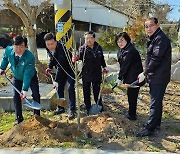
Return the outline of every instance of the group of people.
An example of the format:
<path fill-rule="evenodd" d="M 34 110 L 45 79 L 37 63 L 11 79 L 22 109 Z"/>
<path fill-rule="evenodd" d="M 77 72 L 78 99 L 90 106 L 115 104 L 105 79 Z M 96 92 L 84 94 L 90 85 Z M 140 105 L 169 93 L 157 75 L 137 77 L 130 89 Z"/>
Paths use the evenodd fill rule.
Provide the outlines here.
<path fill-rule="evenodd" d="M 75 98 L 75 90 L 74 86 L 75 82 L 75 75 L 71 64 L 74 63 L 73 64 L 79 59 L 83 60 L 84 59 L 83 65 L 82 76 L 83 86 L 84 102 L 86 106 L 87 114 L 89 114 L 89 111 L 91 107 L 90 95 L 91 93 L 90 88 L 91 90 L 91 85 L 92 83 L 94 98 L 96 102 L 97 102 L 100 89 L 100 86 L 102 78 L 102 69 L 103 67 L 103 72 L 107 73 L 105 60 L 104 59 L 102 48 L 95 40 L 95 33 L 91 31 L 84 34 L 85 40 L 85 44 L 81 47 L 80 48 L 78 53 L 76 56 L 72 56 L 72 53 L 66 50 L 66 48 L 62 42 L 61 41 L 57 42 L 54 34 L 52 33 L 47 33 L 44 37 L 45 42 L 47 49 L 47 51 L 50 57 L 50 61 L 48 67 L 45 72 L 48 74 L 52 72 L 53 67 L 57 68 L 56 69 L 56 73 L 54 86 L 58 88 L 58 94 L 60 98 L 64 98 L 64 88 L 67 81 L 69 100 L 68 105 L 69 111 L 69 119 L 73 119 L 75 116 L 76 107 Z M 65 112 L 65 111 L 64 107 L 58 106 L 57 107 L 54 113 L 55 114 L 60 114 Z M 99 105 L 103 106 L 102 105 L 102 100 L 100 100 Z"/>
<path fill-rule="evenodd" d="M 125 32 L 118 33 L 115 39 L 116 43 L 119 48 L 117 58 L 120 65 L 120 69 L 116 83 L 119 85 L 124 83 L 129 84 L 137 80 L 138 87 L 134 88 L 129 87 L 127 90 L 129 109 L 126 117 L 130 120 L 136 120 L 137 118 L 136 110 L 137 106 L 137 100 L 140 88 L 145 83 L 145 79 L 149 83 L 151 100 L 150 101 L 150 114 L 148 122 L 144 124 L 144 128 L 135 135 L 139 137 L 152 135 L 156 129 L 160 129 L 162 114 L 162 102 L 166 88 L 170 80 L 171 60 L 171 46 L 170 41 L 161 29 L 157 18 L 152 17 L 145 20 L 145 31 L 149 40 L 147 43 L 147 50 L 146 65 L 144 71 L 140 55 L 138 51 L 131 42 L 131 37 Z M 68 51 L 61 41 L 56 41 L 56 36 L 52 33 L 47 33 L 44 37 L 47 52 L 50 58 L 48 67 L 45 71 L 46 75 L 52 73 L 55 66 L 56 71 L 55 80 L 52 84 L 56 87 L 60 98 L 64 98 L 64 89 L 66 82 L 68 86 L 69 101 L 68 104 L 69 114 L 68 118 L 71 119 L 75 118 L 76 107 L 75 90 L 74 86 L 75 82 L 75 75 L 72 66 L 75 62 L 79 60 L 83 61 L 82 73 L 82 80 L 84 100 L 86 106 L 87 116 L 91 107 L 91 85 L 93 90 L 94 100 L 102 107 L 101 111 L 104 111 L 102 99 L 98 100 L 102 79 L 102 74 L 108 73 L 108 72 L 104 58 L 102 48 L 95 40 L 95 34 L 93 31 L 89 31 L 84 34 L 85 42 L 79 49 L 75 55 Z M 13 82 L 17 89 L 23 93 L 20 96 L 14 89 L 14 98 L 13 96 L 16 118 L 16 124 L 20 124 L 23 120 L 21 100 L 25 98 L 27 92 L 30 86 L 32 93 L 32 98 L 40 104 L 40 97 L 37 73 L 35 67 L 35 60 L 34 56 L 27 48 L 27 40 L 20 36 L 18 36 L 13 39 L 13 45 L 6 48 L 0 66 L 0 75 L 3 75 L 9 63 L 10 63 L 13 76 Z M 64 107 L 58 106 L 54 112 L 55 115 L 60 114 L 65 112 Z M 34 110 L 34 114 L 40 115 L 40 110 Z"/>
<path fill-rule="evenodd" d="M 137 132 L 136 136 L 139 137 L 148 136 L 153 134 L 155 130 L 160 129 L 162 114 L 162 103 L 165 92 L 167 86 L 170 81 L 171 71 L 171 44 L 169 39 L 164 32 L 160 29 L 160 25 L 157 18 L 151 17 L 146 20 L 144 25 L 146 34 L 148 38 L 147 47 L 147 54 L 145 64 L 145 68 L 143 72 L 143 69 L 141 59 L 139 54 L 136 48 L 132 45 L 131 40 L 127 33 L 123 32 L 117 35 L 116 39 L 116 43 L 120 49 L 118 53 L 118 61 L 120 65 L 120 70 L 117 82 L 118 84 L 125 83 L 129 84 L 133 82 L 134 80 L 138 80 L 138 85 L 141 86 L 144 84 L 145 80 L 149 83 L 150 92 L 150 115 L 147 123 L 143 125 L 143 129 L 141 131 Z M 137 101 L 139 90 L 139 88 L 128 88 L 127 93 L 129 106 L 129 110 L 126 116 L 129 120 L 136 120 L 136 115 Z"/>

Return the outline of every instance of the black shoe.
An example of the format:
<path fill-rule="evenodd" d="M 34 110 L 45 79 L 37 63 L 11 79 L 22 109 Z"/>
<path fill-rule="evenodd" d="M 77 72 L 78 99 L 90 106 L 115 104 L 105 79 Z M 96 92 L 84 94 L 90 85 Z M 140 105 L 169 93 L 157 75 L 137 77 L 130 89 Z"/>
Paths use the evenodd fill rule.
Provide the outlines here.
<path fill-rule="evenodd" d="M 71 120 L 75 118 L 75 111 L 69 111 L 68 119 Z"/>
<path fill-rule="evenodd" d="M 159 130 L 161 129 L 160 126 L 155 126 L 157 127 L 154 129 Z"/>
<path fill-rule="evenodd" d="M 129 120 L 133 121 L 137 120 L 136 116 L 131 116 L 128 114 L 124 116 L 126 117 L 125 118 L 129 119 Z"/>
<path fill-rule="evenodd" d="M 15 119 L 14 126 L 19 124 L 24 121 L 22 120 L 24 119 L 20 120 L 16 120 Z"/>
<path fill-rule="evenodd" d="M 87 112 L 87 116 L 89 116 L 89 109 Z"/>
<path fill-rule="evenodd" d="M 153 132 L 148 130 L 149 129 L 143 129 L 143 130 L 136 133 L 136 137 L 140 137 L 149 136 L 153 135 Z"/>
<path fill-rule="evenodd" d="M 58 108 L 54 111 L 54 115 L 56 115 L 61 114 L 65 112 L 65 109 L 63 108 Z"/>
<path fill-rule="evenodd" d="M 34 115 L 36 115 L 40 116 L 40 110 L 34 110 Z"/>
<path fill-rule="evenodd" d="M 104 108 L 101 104 L 100 106 L 102 107 L 100 111 L 102 113 L 104 110 Z"/>
<path fill-rule="evenodd" d="M 156 130 L 160 130 L 161 129 L 160 126 L 156 126 L 155 129 Z M 143 124 L 143 127 L 146 128 L 147 124 Z"/>

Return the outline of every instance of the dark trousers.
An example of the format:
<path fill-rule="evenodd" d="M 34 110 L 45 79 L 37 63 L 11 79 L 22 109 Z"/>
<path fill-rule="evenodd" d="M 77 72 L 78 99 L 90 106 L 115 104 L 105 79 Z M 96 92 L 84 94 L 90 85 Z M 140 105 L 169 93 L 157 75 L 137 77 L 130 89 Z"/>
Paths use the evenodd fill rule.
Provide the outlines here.
<path fill-rule="evenodd" d="M 139 90 L 141 88 L 128 88 L 127 91 L 128 100 L 129 106 L 129 111 L 128 112 L 129 116 L 134 117 L 136 117 L 137 101 Z"/>
<path fill-rule="evenodd" d="M 100 90 L 100 86 L 101 82 L 84 82 L 83 80 L 83 87 L 84 103 L 85 103 L 87 112 L 89 112 L 89 110 L 91 107 L 91 101 L 90 97 L 91 93 L 91 83 L 92 85 L 93 93 L 95 102 L 102 106 L 102 99 L 101 97 L 98 103 L 98 97 Z"/>
<path fill-rule="evenodd" d="M 168 84 L 149 84 L 150 90 L 150 94 L 151 98 L 150 103 L 150 114 L 148 122 L 146 128 L 147 129 L 151 131 L 154 131 L 156 127 L 161 125 L 162 111 L 162 103 L 165 92 L 167 85 Z"/>
<path fill-rule="evenodd" d="M 64 88 L 67 81 L 68 87 L 69 99 L 68 106 L 70 111 L 74 111 L 76 110 L 76 106 L 75 93 L 75 89 L 74 84 L 75 86 L 75 80 L 74 80 L 70 77 L 67 75 L 66 75 L 62 78 L 60 78 L 62 79 L 58 81 L 58 92 L 59 98 L 64 98 Z M 62 108 L 64 107 L 58 106 L 58 108 Z"/>
<path fill-rule="evenodd" d="M 20 122 L 23 121 L 22 108 L 21 99 L 19 94 L 14 90 L 14 94 L 13 99 L 14 103 L 15 111 L 16 120 Z M 33 100 L 39 103 L 40 103 L 39 85 L 38 79 L 36 74 L 31 80 L 30 86 L 32 93 Z M 13 79 L 13 83 L 16 88 L 20 91 L 22 90 L 22 87 L 23 81 L 18 80 L 14 78 Z M 40 115 L 40 110 L 34 110 L 34 114 L 39 115 Z"/>

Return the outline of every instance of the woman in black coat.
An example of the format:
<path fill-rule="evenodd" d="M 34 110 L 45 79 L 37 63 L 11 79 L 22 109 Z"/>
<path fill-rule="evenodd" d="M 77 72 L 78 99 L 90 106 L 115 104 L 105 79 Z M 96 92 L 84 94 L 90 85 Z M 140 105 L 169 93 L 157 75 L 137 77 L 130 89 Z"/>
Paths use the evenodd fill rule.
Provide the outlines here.
<path fill-rule="evenodd" d="M 133 45 L 129 36 L 126 32 L 122 32 L 117 35 L 115 40 L 117 45 L 120 49 L 118 52 L 117 56 L 119 64 L 120 64 L 120 69 L 118 78 L 117 83 L 119 84 L 121 83 L 130 84 L 135 81 L 136 81 L 138 76 L 143 70 L 141 58 L 138 51 L 137 50 Z M 137 101 L 139 90 L 141 88 L 128 88 L 127 91 L 128 100 L 129 106 L 129 110 L 127 115 L 125 116 L 130 120 L 136 120 L 136 115 Z"/>

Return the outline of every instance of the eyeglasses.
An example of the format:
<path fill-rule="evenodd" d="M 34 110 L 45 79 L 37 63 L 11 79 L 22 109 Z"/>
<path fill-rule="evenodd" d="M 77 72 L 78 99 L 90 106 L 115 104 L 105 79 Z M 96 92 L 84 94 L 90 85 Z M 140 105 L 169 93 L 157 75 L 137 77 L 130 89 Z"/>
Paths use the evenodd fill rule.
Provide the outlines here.
<path fill-rule="evenodd" d="M 117 41 L 117 44 L 121 43 L 125 40 L 123 39 L 121 39 Z"/>
<path fill-rule="evenodd" d="M 157 24 L 151 24 L 149 25 L 145 25 L 145 29 L 151 28 Z"/>
<path fill-rule="evenodd" d="M 88 40 L 92 40 L 96 39 L 92 36 L 93 37 L 85 37 L 86 42 Z"/>

